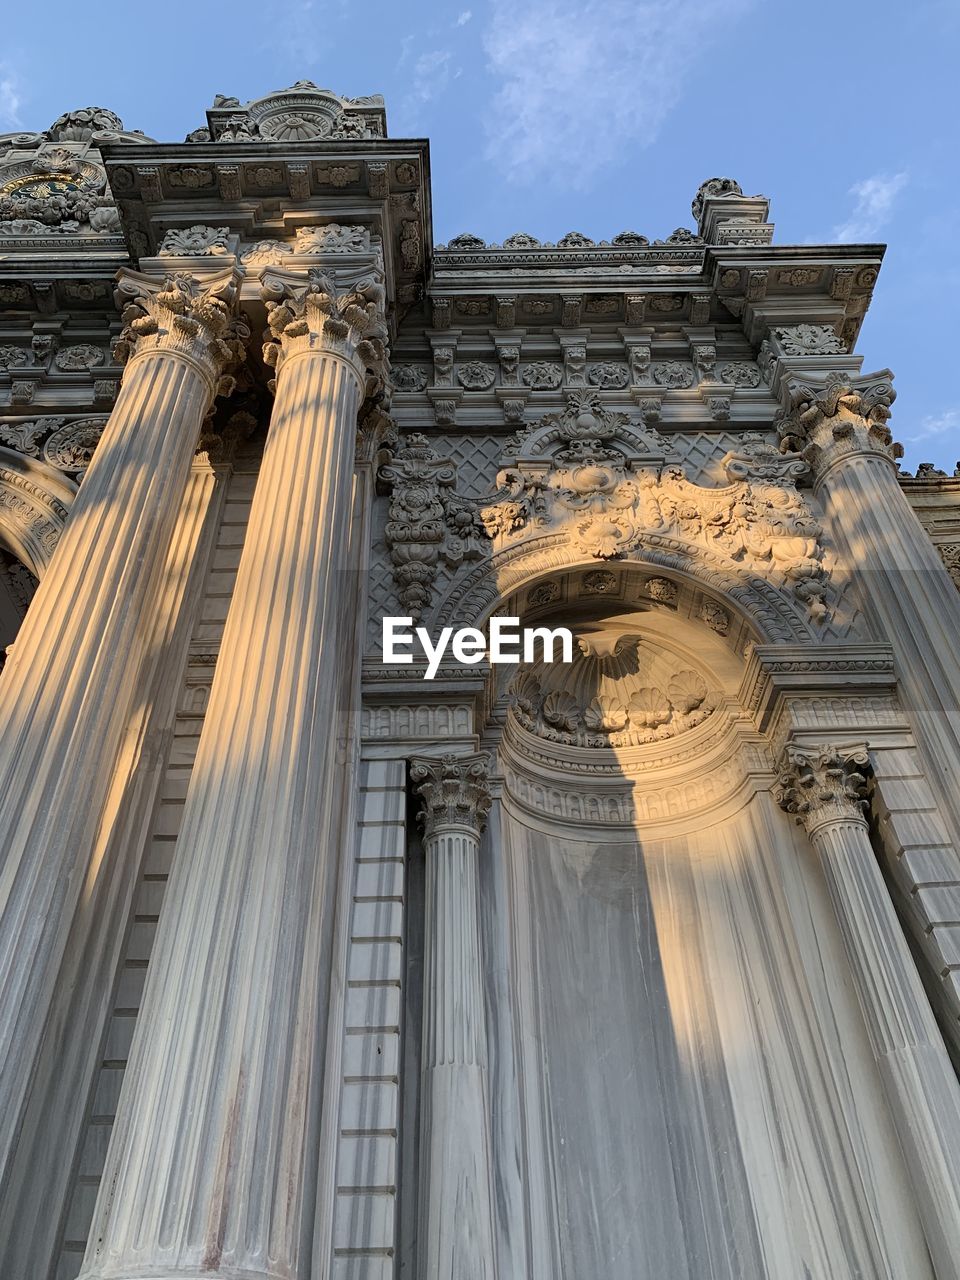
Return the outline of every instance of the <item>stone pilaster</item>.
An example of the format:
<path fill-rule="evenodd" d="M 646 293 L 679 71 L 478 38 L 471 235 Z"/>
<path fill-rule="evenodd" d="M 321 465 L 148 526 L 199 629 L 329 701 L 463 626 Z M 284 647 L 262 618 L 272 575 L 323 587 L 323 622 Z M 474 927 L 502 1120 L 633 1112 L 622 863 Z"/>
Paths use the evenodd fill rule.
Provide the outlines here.
<path fill-rule="evenodd" d="M 413 759 L 410 776 L 423 804 L 419 815 L 424 827 L 426 866 L 420 1199 L 417 1271 L 422 1280 L 491 1280 L 496 1275 L 490 1172 L 490 1134 L 486 1080 L 486 1036 L 479 923 L 479 842 L 490 805 L 486 755 Z"/>
<path fill-rule="evenodd" d="M 61 541 L 30 609 L 0 683 L 0 1111 L 0 1187 L 8 1174 L 59 970 L 79 900 L 92 891 L 93 853 L 132 703 L 137 675 L 149 651 L 154 615 L 164 610 L 162 576 L 202 423 L 229 364 L 241 351 L 229 314 L 239 284 L 239 274 L 230 267 L 199 282 L 186 275 L 160 281 L 127 271 L 122 274 L 118 292 L 126 327 L 117 354 L 128 362 L 119 396 L 79 492 Z"/>
<path fill-rule="evenodd" d="M 865 378 L 838 371 L 826 377 L 825 385 L 811 386 L 793 380 L 788 411 L 781 417 L 780 430 L 784 448 L 800 450 L 814 469 L 816 489 L 836 544 L 840 570 L 851 578 L 861 607 L 893 647 L 905 703 L 919 741 L 924 745 L 932 777 L 938 784 L 938 798 L 953 818 L 953 834 L 960 841 L 960 798 L 956 783 L 960 770 L 960 595 L 900 487 L 894 462 L 902 451 L 893 443 L 888 423 L 894 394 L 887 372 Z"/>
<path fill-rule="evenodd" d="M 777 790 L 778 802 L 803 825 L 818 853 L 849 958 L 851 970 L 893 1121 L 916 1189 L 918 1209 L 937 1276 L 942 1280 L 960 1275 L 960 1087 L 883 880 L 871 842 L 865 813 L 870 757 L 865 745 L 787 746 Z"/>
<path fill-rule="evenodd" d="M 276 368 L 276 399 L 150 970 L 83 1274 L 87 1277 L 271 1277 L 305 1275 L 310 1264 L 334 897 L 342 846 L 332 838 L 346 765 L 338 756 L 338 716 L 342 710 L 341 587 L 352 508 L 352 480 L 358 408 L 384 370 L 383 288 L 378 278 L 356 279 L 347 294 L 320 273 L 277 272 L 263 281 L 269 326 L 264 358 Z"/>

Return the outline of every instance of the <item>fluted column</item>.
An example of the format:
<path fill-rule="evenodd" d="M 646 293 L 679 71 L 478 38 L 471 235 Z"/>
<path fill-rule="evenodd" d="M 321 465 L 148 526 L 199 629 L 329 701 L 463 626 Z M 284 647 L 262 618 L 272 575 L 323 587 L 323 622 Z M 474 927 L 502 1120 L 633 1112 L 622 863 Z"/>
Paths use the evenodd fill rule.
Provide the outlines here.
<path fill-rule="evenodd" d="M 162 574 L 202 424 L 227 363 L 238 354 L 236 338 L 228 329 L 230 308 L 240 277 L 229 269 L 207 279 L 205 290 L 185 275 L 157 282 L 131 272 L 122 274 L 119 292 L 126 328 L 117 352 L 127 365 L 120 394 L 74 504 L 69 520 L 0 681 L 0 1186 L 7 1177 L 59 969 L 80 894 L 87 892 L 94 844 L 131 707 L 135 679 L 146 654 Z"/>
<path fill-rule="evenodd" d="M 820 389 L 797 385 L 781 427 L 786 447 L 800 448 L 815 470 L 815 485 L 836 544 L 840 568 L 851 578 L 861 606 L 895 650 L 899 682 L 906 693 L 905 704 L 938 786 L 938 799 L 953 817 L 953 833 L 960 842 L 960 675 L 960 594 L 899 485 L 894 459 L 903 451 L 893 442 L 887 423 L 894 394 L 886 373 L 869 379 L 833 374 Z"/>
<path fill-rule="evenodd" d="M 893 1120 L 916 1189 L 918 1210 L 937 1276 L 942 1280 L 955 1280 L 960 1274 L 960 1087 L 888 893 L 871 843 L 866 817 L 866 777 L 870 767 L 866 746 L 787 747 L 778 789 L 778 802 L 801 822 L 818 852 L 848 956 L 850 967 Z"/>
<path fill-rule="evenodd" d="M 265 283 L 269 328 L 265 357 L 277 367 L 276 399 L 146 987 L 85 1264 L 85 1277 L 305 1278 L 310 1259 L 334 887 L 341 851 L 325 834 L 335 825 L 328 810 L 344 765 L 338 761 L 340 567 L 348 542 L 358 409 L 371 366 L 383 363 L 382 286 L 370 278 L 343 297 L 330 279 L 279 273 Z"/>
<path fill-rule="evenodd" d="M 486 1083 L 486 1036 L 478 898 L 480 837 L 490 805 L 486 755 L 413 759 L 410 777 L 424 804 L 419 814 L 424 827 L 426 865 L 418 1280 L 491 1280 L 496 1274 L 491 1193 L 490 1132 Z"/>

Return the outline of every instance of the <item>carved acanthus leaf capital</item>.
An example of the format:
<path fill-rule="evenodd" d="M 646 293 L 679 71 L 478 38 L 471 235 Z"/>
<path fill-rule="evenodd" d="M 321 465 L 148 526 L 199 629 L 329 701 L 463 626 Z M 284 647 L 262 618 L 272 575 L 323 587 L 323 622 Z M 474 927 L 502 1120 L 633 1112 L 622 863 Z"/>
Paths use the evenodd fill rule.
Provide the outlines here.
<path fill-rule="evenodd" d="M 478 837 L 484 829 L 491 802 L 488 774 L 490 757 L 481 753 L 462 756 L 418 757 L 411 760 L 411 778 L 416 794 L 422 798 L 422 806 L 418 814 L 426 838 L 442 834 L 448 828 L 470 828 Z"/>
<path fill-rule="evenodd" d="M 860 452 L 881 454 L 892 462 L 903 455 L 903 447 L 894 441 L 888 423 L 896 393 L 891 382 L 892 374 L 886 370 L 867 378 L 852 379 L 848 374 L 835 373 L 828 376 L 823 388 L 796 383 L 789 388 L 787 409 L 778 417 L 777 426 L 783 452 L 796 451 L 820 473 L 841 457 Z"/>
<path fill-rule="evenodd" d="M 384 316 L 386 294 L 382 282 L 372 274 L 342 287 L 335 276 L 318 268 L 302 273 L 265 271 L 261 292 L 266 305 L 268 327 L 264 335 L 263 360 L 279 372 L 284 362 L 296 353 L 314 350 L 340 355 L 353 366 L 368 398 L 377 396 L 385 386 L 389 370 L 387 343 L 388 334 Z"/>
<path fill-rule="evenodd" d="M 234 383 L 229 371 L 246 359 L 246 340 L 251 333 L 235 311 L 242 272 L 233 267 L 219 273 L 199 279 L 188 273 L 175 273 L 159 278 L 128 270 L 121 271 L 115 297 L 125 327 L 114 347 L 114 355 L 119 363 L 128 363 L 134 356 L 150 352 L 176 354 L 189 358 L 204 371 L 210 382 L 211 395 L 231 393 Z"/>
<path fill-rule="evenodd" d="M 869 754 L 865 743 L 804 747 L 790 743 L 785 750 L 775 791 L 778 802 L 785 811 L 793 815 L 810 835 L 828 823 L 849 822 L 866 823 L 865 812 L 868 806 L 867 793 L 867 779 L 871 769 Z"/>

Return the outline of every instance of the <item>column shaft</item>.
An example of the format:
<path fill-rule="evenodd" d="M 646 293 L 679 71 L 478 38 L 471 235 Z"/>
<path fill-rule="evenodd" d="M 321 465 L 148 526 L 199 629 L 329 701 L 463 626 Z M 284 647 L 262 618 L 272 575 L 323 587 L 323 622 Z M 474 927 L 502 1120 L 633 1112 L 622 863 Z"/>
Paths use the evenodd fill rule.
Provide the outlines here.
<path fill-rule="evenodd" d="M 493 1280 L 497 1273 L 492 1212 L 490 1134 L 486 1073 L 486 1033 L 479 917 L 479 836 L 490 798 L 479 781 L 486 757 L 446 758 L 442 761 L 414 760 L 411 774 L 424 800 L 426 869 L 418 1273 L 422 1280 Z"/>
<path fill-rule="evenodd" d="M 338 576 L 348 542 L 356 426 L 363 377 L 353 340 L 323 341 L 328 322 L 307 304 L 306 319 L 281 318 L 291 326 L 278 372 L 276 400 L 167 893 L 83 1274 L 89 1276 L 301 1277 L 310 1258 L 328 985 L 333 887 L 341 852 L 327 841 L 329 797 L 336 792 L 339 699 Z"/>
<path fill-rule="evenodd" d="M 953 1280 L 960 1275 L 960 1083 L 952 1066 L 881 873 L 863 814 L 869 758 L 864 747 L 787 748 L 787 766 L 780 780 L 779 802 L 803 823 L 820 858 L 849 959 L 852 974 L 891 1113 L 917 1195 L 917 1207 L 938 1280 Z"/>
<path fill-rule="evenodd" d="M 61 970 L 65 980 L 57 983 L 20 1134 L 7 1195 L 0 1200 L 0 1261 L 0 1274 L 45 1276 L 53 1270 L 75 1169 L 69 1157 L 83 1140 L 91 1082 L 101 1063 L 117 971 L 164 768 L 192 628 L 200 601 L 228 467 L 212 467 L 204 456 L 194 461 L 171 542 L 151 631 L 91 861 L 91 870 L 73 919 Z"/>
<path fill-rule="evenodd" d="M 81 895 L 89 892 L 90 860 L 129 713 L 135 680 L 146 653 L 163 568 L 178 515 L 201 425 L 214 393 L 217 361 L 209 356 L 210 327 L 199 321 L 169 349 L 162 305 L 154 308 L 162 323 L 144 317 L 152 337 L 128 365 L 118 400 L 79 492 L 59 546 L 35 598 L 0 683 L 0 1153 L 0 1187 L 8 1173 L 73 916 Z M 174 292 L 184 312 L 195 301 L 184 283 Z"/>
<path fill-rule="evenodd" d="M 960 595 L 901 489 L 889 460 L 875 453 L 851 453 L 827 470 L 819 490 L 837 545 L 841 564 L 853 576 L 861 606 L 893 647 L 897 660 L 897 676 L 906 695 L 905 704 L 919 741 L 924 744 L 928 766 L 938 782 L 938 799 L 952 815 L 954 832 L 960 837 L 960 793 L 956 784 L 960 768 Z"/>

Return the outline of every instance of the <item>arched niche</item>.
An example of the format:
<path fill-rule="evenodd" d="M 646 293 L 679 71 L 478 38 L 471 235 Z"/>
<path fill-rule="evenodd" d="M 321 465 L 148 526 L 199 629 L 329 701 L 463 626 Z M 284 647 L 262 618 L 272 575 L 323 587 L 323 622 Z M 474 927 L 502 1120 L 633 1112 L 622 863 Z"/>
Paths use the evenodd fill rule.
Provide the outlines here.
<path fill-rule="evenodd" d="M 493 1131 L 497 1185 L 515 1188 L 509 1223 L 526 1223 L 528 1249 L 543 1274 L 649 1280 L 668 1274 L 715 1277 L 876 1274 L 932 1280 L 905 1166 L 893 1133 L 829 895 L 808 840 L 772 795 L 775 755 L 740 701 L 749 644 L 772 636 L 731 590 L 710 592 L 699 575 L 625 560 L 560 567 L 516 580 L 486 611 L 520 616 L 524 625 L 569 626 L 586 648 L 567 670 L 539 663 L 497 668 L 485 741 L 496 747 L 497 792 L 479 865 L 493 1061 L 497 1064 L 495 1113 L 517 1118 Z M 519 1161 L 525 1177 L 510 1182 Z"/>

